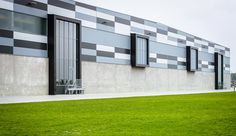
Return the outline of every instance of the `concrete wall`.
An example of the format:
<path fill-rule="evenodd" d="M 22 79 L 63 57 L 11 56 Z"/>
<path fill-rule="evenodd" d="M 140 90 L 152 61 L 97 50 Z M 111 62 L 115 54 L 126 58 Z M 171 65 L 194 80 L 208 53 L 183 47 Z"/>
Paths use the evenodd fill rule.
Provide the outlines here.
<path fill-rule="evenodd" d="M 184 70 L 168 69 L 164 69 L 154 68 L 148 67 L 144 69 L 133 68 L 128 65 L 121 65 L 100 63 L 88 62 L 82 62 L 82 78 L 83 86 L 85 89 L 85 93 L 115 93 L 120 92 L 118 93 L 125 92 L 153 92 L 160 91 L 158 92 L 165 91 L 182 91 L 180 92 L 199 90 L 214 90 L 215 86 L 215 74 L 212 72 L 199 72 L 191 73 Z M 229 84 L 229 76 L 225 76 L 225 81 Z"/>
<path fill-rule="evenodd" d="M 2 54 L 0 54 L 0 96 L 17 95 L 47 95 L 48 93 L 48 63 L 48 59 L 46 58 L 26 57 L 22 56 L 17 56 Z"/>

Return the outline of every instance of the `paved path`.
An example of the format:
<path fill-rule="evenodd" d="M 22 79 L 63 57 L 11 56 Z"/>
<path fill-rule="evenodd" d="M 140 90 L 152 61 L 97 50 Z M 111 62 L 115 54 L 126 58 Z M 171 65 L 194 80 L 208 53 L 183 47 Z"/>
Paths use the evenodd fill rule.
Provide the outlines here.
<path fill-rule="evenodd" d="M 73 100 L 93 99 L 115 98 L 131 97 L 146 96 L 154 96 L 167 95 L 186 94 L 208 93 L 217 92 L 230 92 L 233 90 L 212 90 L 208 91 L 191 91 L 182 92 L 178 91 L 174 92 L 173 91 L 157 92 L 143 92 L 125 93 L 120 93 L 102 94 L 91 94 L 73 95 L 53 95 L 35 96 L 0 96 L 0 104 L 22 103 L 37 102 L 54 101 Z"/>

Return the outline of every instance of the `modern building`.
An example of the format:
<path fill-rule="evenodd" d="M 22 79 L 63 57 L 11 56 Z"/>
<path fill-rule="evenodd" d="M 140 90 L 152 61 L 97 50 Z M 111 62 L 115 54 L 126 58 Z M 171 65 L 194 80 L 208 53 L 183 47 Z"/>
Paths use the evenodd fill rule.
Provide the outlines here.
<path fill-rule="evenodd" d="M 63 94 L 67 85 L 80 80 L 85 93 L 108 93 L 141 92 L 182 91 L 224 89 L 230 88 L 230 49 L 224 46 L 218 44 L 176 29 L 163 24 L 116 12 L 83 3 L 67 0 L 0 0 L 0 96 L 13 95 L 32 95 Z"/>

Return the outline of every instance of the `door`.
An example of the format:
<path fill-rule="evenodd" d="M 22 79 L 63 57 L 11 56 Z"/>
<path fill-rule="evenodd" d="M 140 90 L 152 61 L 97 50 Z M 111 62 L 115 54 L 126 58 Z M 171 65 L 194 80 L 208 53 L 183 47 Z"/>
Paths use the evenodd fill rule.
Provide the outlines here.
<path fill-rule="evenodd" d="M 80 49 L 80 21 L 75 20 L 67 18 L 57 16 L 53 15 L 49 15 L 48 20 L 48 36 L 49 42 L 48 40 L 49 54 L 49 71 L 50 75 L 49 80 L 49 94 L 64 94 L 66 86 L 70 85 L 76 82 L 77 81 L 81 81 L 81 72 Z"/>

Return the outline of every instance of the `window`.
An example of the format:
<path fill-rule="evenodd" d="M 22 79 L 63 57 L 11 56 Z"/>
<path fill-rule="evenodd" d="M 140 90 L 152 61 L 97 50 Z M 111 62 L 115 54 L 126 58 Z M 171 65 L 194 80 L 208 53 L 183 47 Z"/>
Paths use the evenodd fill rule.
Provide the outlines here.
<path fill-rule="evenodd" d="M 46 19 L 33 16 L 17 13 L 14 13 L 14 27 L 15 31 L 23 32 L 28 33 L 43 35 L 46 35 Z"/>
<path fill-rule="evenodd" d="M 187 70 L 191 72 L 197 71 L 198 69 L 198 49 L 194 47 L 189 46 L 188 45 L 186 49 L 187 57 Z"/>
<path fill-rule="evenodd" d="M 46 19 L 44 18 L 37 17 L 29 15 L 18 13 L 6 10 L 0 9 L 0 29 L 12 30 L 20 32 L 33 34 L 46 35 L 47 30 L 47 26 Z"/>
<path fill-rule="evenodd" d="M 149 65 L 149 58 L 148 60 L 149 52 L 149 39 L 148 37 L 136 34 L 131 34 L 131 65 L 134 67 L 145 67 Z"/>
<path fill-rule="evenodd" d="M 3 29 L 12 30 L 13 25 L 13 21 L 12 20 L 13 16 L 11 11 L 5 10 L 0 9 L 0 29 Z"/>
<path fill-rule="evenodd" d="M 215 89 L 223 89 L 223 55 L 219 53 L 215 53 Z"/>

